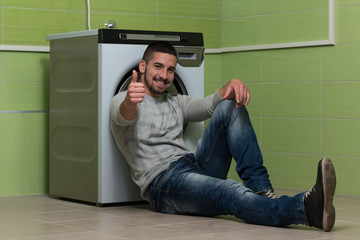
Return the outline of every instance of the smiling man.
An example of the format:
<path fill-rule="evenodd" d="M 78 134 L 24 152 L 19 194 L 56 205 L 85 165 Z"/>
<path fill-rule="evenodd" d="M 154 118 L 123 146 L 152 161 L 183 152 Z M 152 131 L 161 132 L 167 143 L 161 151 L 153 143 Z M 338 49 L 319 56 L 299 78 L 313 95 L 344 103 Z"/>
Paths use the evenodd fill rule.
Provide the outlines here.
<path fill-rule="evenodd" d="M 111 127 L 116 143 L 130 165 L 132 178 L 140 188 L 142 197 L 147 200 L 155 211 L 176 214 L 192 214 L 208 216 L 231 214 L 250 223 L 277 226 L 296 224 L 303 224 L 330 231 L 335 223 L 335 209 L 333 205 L 333 197 L 335 192 L 336 180 L 334 167 L 330 159 L 324 158 L 318 162 L 318 173 L 316 183 L 310 190 L 291 197 L 274 195 L 267 170 L 264 166 L 261 152 L 245 106 L 250 102 L 250 92 L 246 85 L 238 79 L 233 79 L 210 96 L 200 99 L 189 96 L 166 93 L 166 89 L 171 85 L 175 77 L 177 54 L 173 46 L 166 42 L 154 42 L 148 46 L 139 64 L 140 82 L 135 70 L 127 91 L 118 93 L 112 100 L 111 109 Z M 212 117 L 194 153 L 186 148 L 183 138 L 183 127 L 187 122 L 201 121 Z M 243 182 L 242 183 L 226 178 L 233 157 L 236 162 L 236 170 Z"/>

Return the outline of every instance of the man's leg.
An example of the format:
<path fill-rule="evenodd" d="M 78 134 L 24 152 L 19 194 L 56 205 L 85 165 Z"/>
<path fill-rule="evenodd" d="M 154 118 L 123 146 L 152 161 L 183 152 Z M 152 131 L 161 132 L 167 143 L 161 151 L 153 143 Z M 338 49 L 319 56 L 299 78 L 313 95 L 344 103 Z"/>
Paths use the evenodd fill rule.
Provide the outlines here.
<path fill-rule="evenodd" d="M 191 214 L 209 216 L 228 214 L 233 215 L 249 223 L 277 226 L 293 224 L 305 224 L 329 231 L 334 227 L 335 217 L 335 210 L 333 204 L 333 197 L 335 192 L 336 178 L 334 167 L 332 163 L 329 159 L 325 158 L 320 161 L 318 165 L 318 173 L 316 182 L 313 188 L 309 191 L 305 193 L 300 193 L 292 197 L 282 196 L 278 199 L 272 199 L 257 195 L 240 183 L 230 179 L 221 179 L 209 176 L 205 174 L 203 169 L 199 167 L 192 155 L 187 155 L 172 164 L 168 170 L 159 175 L 149 187 L 147 191 L 151 204 L 155 211 L 166 213 L 179 214 Z"/>
<path fill-rule="evenodd" d="M 155 179 L 148 189 L 151 204 L 154 209 L 159 212 L 177 214 L 185 214 L 206 216 L 225 215 L 233 215 L 249 223 L 276 226 L 280 226 L 292 224 L 307 224 L 302 198 L 304 193 L 299 194 L 294 197 L 283 196 L 278 199 L 272 199 L 257 195 L 247 188 L 242 183 L 229 179 L 220 179 L 204 174 L 204 170 L 199 167 L 193 156 L 189 155 L 180 159 L 171 165 L 169 169 Z"/>
<path fill-rule="evenodd" d="M 198 144 L 195 155 L 196 160 L 204 170 L 206 174 L 215 177 L 225 179 L 228 173 L 232 157 L 234 157 L 236 164 L 236 170 L 246 187 L 249 188 L 256 193 L 268 190 L 272 190 L 272 186 L 266 169 L 263 165 L 263 158 L 251 123 L 246 109 L 243 105 L 241 108 L 235 108 L 235 102 L 228 100 L 220 103 L 217 107 L 202 138 Z"/>

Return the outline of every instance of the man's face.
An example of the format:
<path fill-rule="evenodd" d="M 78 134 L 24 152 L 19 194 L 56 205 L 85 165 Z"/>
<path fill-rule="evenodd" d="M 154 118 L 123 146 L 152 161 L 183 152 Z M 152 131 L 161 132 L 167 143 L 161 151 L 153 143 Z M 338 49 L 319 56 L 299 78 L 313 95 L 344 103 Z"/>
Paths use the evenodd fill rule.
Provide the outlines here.
<path fill-rule="evenodd" d="M 172 83 L 174 79 L 177 61 L 176 57 L 170 54 L 157 52 L 154 52 L 153 57 L 147 64 L 142 60 L 140 63 L 139 68 L 142 75 L 142 80 L 145 85 L 145 93 L 150 96 L 157 97 L 161 96 Z"/>

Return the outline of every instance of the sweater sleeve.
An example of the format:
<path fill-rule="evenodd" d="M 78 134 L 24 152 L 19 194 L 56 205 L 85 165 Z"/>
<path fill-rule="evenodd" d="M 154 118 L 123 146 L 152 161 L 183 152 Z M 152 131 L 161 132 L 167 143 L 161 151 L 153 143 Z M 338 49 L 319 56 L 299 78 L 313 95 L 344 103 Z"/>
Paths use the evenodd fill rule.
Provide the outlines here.
<path fill-rule="evenodd" d="M 183 109 L 185 122 L 196 122 L 203 121 L 211 117 L 217 105 L 223 100 L 222 97 L 218 94 L 218 90 L 215 93 L 206 97 L 202 99 L 198 99 L 190 96 L 182 96 L 181 100 L 182 108 Z"/>

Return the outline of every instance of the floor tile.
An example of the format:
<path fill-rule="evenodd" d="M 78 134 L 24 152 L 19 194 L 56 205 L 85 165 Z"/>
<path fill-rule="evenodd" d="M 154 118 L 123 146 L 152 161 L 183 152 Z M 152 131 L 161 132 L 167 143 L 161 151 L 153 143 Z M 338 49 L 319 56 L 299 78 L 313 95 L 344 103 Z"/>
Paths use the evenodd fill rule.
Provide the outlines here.
<path fill-rule="evenodd" d="M 18 239 L 18 238 L 31 237 L 41 237 L 65 233 L 71 233 L 78 232 L 80 231 L 73 228 L 72 228 L 49 223 L 34 223 L 36 224 L 17 225 L 4 227 L 0 227 L 0 232 L 1 236 Z"/>
<path fill-rule="evenodd" d="M 164 214 L 153 212 L 147 204 L 125 204 L 113 206 L 98 207 L 94 205 L 54 198 L 44 195 L 34 195 L 34 196 L 0 197 L 0 240 L 132 240 L 145 239 L 149 240 L 156 239 L 179 240 L 185 239 L 190 240 L 231 240 L 235 239 L 250 240 L 258 239 L 273 240 L 297 239 L 302 240 L 331 240 L 351 240 L 360 239 L 360 196 L 335 195 L 334 202 L 337 217 L 333 231 L 327 233 L 315 228 L 299 225 L 294 225 L 283 227 L 272 227 L 250 224 L 231 216 L 206 217 Z M 294 195 L 300 191 L 289 189 L 274 189 L 278 195 Z"/>
<path fill-rule="evenodd" d="M 67 226 L 71 227 L 72 226 L 76 226 L 76 228 L 80 229 L 83 231 L 107 231 L 113 229 L 124 228 L 139 227 L 156 225 L 156 223 L 151 223 L 144 221 L 139 217 L 133 217 L 126 216 L 122 217 L 105 217 L 89 219 L 77 220 L 62 222 L 58 222 L 59 225 Z"/>
<path fill-rule="evenodd" d="M 39 237 L 21 238 L 21 240 L 126 240 L 126 239 L 119 237 L 109 236 L 102 234 L 94 232 L 84 232 L 82 233 L 78 233 L 62 234 L 49 236 Z"/>

